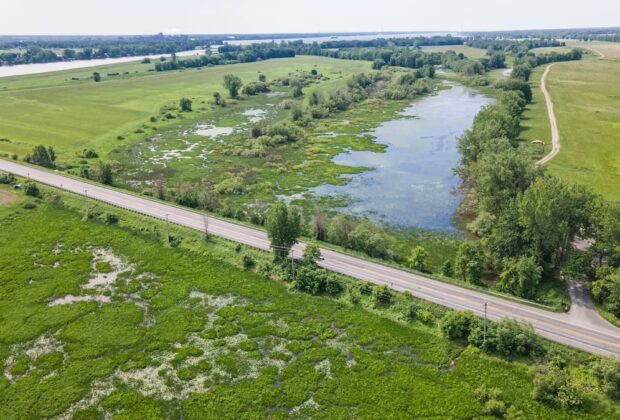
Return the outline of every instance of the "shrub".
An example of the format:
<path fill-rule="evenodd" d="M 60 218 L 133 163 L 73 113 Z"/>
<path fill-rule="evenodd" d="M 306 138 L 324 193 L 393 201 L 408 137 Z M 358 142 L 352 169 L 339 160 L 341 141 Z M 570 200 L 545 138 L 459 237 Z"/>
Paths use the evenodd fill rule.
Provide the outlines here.
<path fill-rule="evenodd" d="M 412 303 L 407 307 L 405 311 L 405 318 L 411 321 L 415 320 L 419 312 L 420 307 L 416 304 Z"/>
<path fill-rule="evenodd" d="M 387 285 L 383 285 L 376 288 L 374 294 L 375 306 L 386 306 L 390 304 L 392 300 L 392 293 L 390 289 L 389 289 Z"/>
<path fill-rule="evenodd" d="M 249 83 L 243 86 L 242 93 L 243 94 L 249 96 L 258 95 L 256 94 L 268 92 L 270 91 L 269 85 L 267 83 L 259 81 L 260 82 L 255 82 Z"/>
<path fill-rule="evenodd" d="M 474 314 L 471 312 L 467 312 L 451 311 L 446 314 L 442 320 L 440 328 L 444 336 L 450 339 L 455 339 L 460 340 L 468 338 L 473 327 L 478 321 Z"/>
<path fill-rule="evenodd" d="M 306 292 L 315 295 L 326 293 L 330 295 L 335 295 L 339 293 L 344 289 L 340 282 L 329 275 L 327 271 L 309 266 L 302 266 L 296 270 L 294 288 L 297 290 Z"/>
<path fill-rule="evenodd" d="M 191 100 L 188 98 L 181 98 L 179 102 L 179 106 L 182 112 L 191 112 L 192 110 L 192 100 Z"/>
<path fill-rule="evenodd" d="M 30 210 L 31 209 L 35 209 L 37 207 L 36 203 L 35 203 L 31 201 L 27 201 L 23 204 L 23 208 L 26 209 Z"/>
<path fill-rule="evenodd" d="M 24 189 L 26 195 L 35 197 L 39 197 L 40 195 L 40 191 L 37 184 L 35 182 L 31 181 L 27 181 L 25 184 Z"/>
<path fill-rule="evenodd" d="M 15 176 L 11 173 L 4 172 L 0 172 L 0 184 L 13 184 L 15 181 Z"/>
<path fill-rule="evenodd" d="M 119 222 L 119 217 L 118 215 L 114 213 L 106 212 L 104 216 L 105 222 L 107 224 L 115 224 Z"/>
<path fill-rule="evenodd" d="M 364 282 L 362 282 L 359 287 L 359 290 L 362 295 L 370 296 L 373 292 L 373 288 L 374 288 L 372 284 L 366 281 Z"/>
<path fill-rule="evenodd" d="M 494 399 L 490 399 L 485 403 L 484 408 L 484 413 L 488 415 L 500 418 L 503 417 L 507 410 L 506 405 L 504 401 Z"/>
<path fill-rule="evenodd" d="M 535 333 L 531 325 L 508 319 L 504 319 L 497 323 L 488 323 L 487 328 L 487 338 L 484 342 L 483 325 L 479 321 L 471 330 L 468 340 L 471 344 L 475 345 L 487 351 L 496 352 L 508 356 L 518 355 L 527 356 L 533 356 L 541 354 L 544 350 L 539 338 Z"/>
<path fill-rule="evenodd" d="M 566 371 L 555 368 L 540 370 L 534 378 L 534 383 L 533 398 L 538 401 L 564 409 L 575 408 L 579 407 L 584 403 L 581 395 L 581 391 L 572 381 L 569 375 Z"/>
<path fill-rule="evenodd" d="M 242 258 L 243 268 L 246 270 L 248 270 L 254 267 L 255 265 L 255 261 L 252 257 L 248 255 L 244 255 Z"/>
<path fill-rule="evenodd" d="M 604 358 L 596 363 L 593 369 L 593 375 L 597 380 L 602 390 L 612 398 L 620 399 L 620 357 L 614 358 Z"/>

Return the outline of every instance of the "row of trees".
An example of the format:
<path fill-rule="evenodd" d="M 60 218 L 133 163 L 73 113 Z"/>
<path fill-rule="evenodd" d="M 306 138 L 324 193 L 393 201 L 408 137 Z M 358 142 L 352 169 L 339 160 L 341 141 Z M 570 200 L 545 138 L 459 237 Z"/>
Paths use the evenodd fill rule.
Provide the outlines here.
<path fill-rule="evenodd" d="M 125 43 L 117 41 L 101 41 L 96 43 L 86 42 L 71 42 L 72 47 L 68 47 L 59 52 L 51 48 L 42 48 L 40 43 L 23 43 L 17 44 L 15 50 L 7 52 L 0 53 L 0 65 L 10 65 L 40 63 L 63 61 L 84 60 L 165 54 L 170 54 L 182 51 L 192 50 L 205 43 L 193 40 L 173 38 L 154 42 L 139 42 Z M 60 47 L 53 47 L 58 48 L 68 44 L 57 43 Z"/>
<path fill-rule="evenodd" d="M 620 244 L 620 230 L 609 214 L 613 207 L 583 187 L 567 183 L 545 173 L 544 169 L 533 162 L 529 156 L 518 148 L 517 138 L 520 132 L 519 118 L 531 98 L 531 90 L 526 81 L 529 76 L 530 62 L 517 65 L 511 79 L 497 82 L 496 87 L 503 91 L 497 103 L 487 107 L 478 114 L 471 129 L 460 138 L 458 145 L 462 157 L 458 170 L 467 199 L 460 210 L 474 219 L 468 228 L 481 237 L 478 251 L 463 258 L 462 268 L 457 261 L 455 268 L 465 281 L 478 282 L 485 267 L 499 272 L 500 288 L 507 292 L 526 298 L 533 298 L 544 273 L 566 268 L 573 257 L 572 242 L 576 235 L 590 236 L 603 241 L 612 248 Z M 609 249 L 605 248 L 606 258 L 610 256 Z M 600 296 L 608 296 L 607 291 Z"/>

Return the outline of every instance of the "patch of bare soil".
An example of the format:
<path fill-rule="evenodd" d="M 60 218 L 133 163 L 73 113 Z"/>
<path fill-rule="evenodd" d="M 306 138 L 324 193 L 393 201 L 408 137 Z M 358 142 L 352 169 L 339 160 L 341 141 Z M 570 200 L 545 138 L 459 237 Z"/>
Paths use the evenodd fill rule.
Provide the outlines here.
<path fill-rule="evenodd" d="M 4 205 L 13 203 L 17 201 L 18 201 L 18 195 L 10 191 L 0 189 L 0 205 Z"/>

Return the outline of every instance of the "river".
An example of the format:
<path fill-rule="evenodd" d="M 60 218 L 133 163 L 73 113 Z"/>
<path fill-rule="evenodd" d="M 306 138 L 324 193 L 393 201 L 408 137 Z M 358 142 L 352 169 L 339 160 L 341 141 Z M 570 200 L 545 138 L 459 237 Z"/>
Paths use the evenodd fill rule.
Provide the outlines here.
<path fill-rule="evenodd" d="M 461 85 L 454 85 L 449 89 L 440 91 L 435 95 L 415 102 L 402 113 L 402 117 L 382 124 L 371 133 L 378 142 L 388 145 L 384 153 L 364 151 L 345 152 L 334 158 L 335 163 L 343 165 L 369 167 L 373 169 L 351 177 L 350 182 L 344 185 L 326 184 L 313 189 L 315 196 L 350 197 L 350 203 L 339 211 L 359 216 L 367 216 L 372 219 L 393 225 L 445 232 L 455 232 L 454 215 L 463 197 L 453 192 L 460 182 L 452 169 L 458 165 L 460 157 L 457 148 L 457 137 L 470 127 L 477 113 L 486 105 L 491 104 L 493 100 Z"/>
<path fill-rule="evenodd" d="M 163 56 L 168 58 L 171 54 L 158 54 L 154 55 L 138 56 L 100 59 L 86 60 L 63 61 L 48 63 L 43 63 L 25 64 L 10 66 L 0 66 L 0 78 L 4 77 L 28 75 L 84 68 L 136 61 L 139 61 L 146 57 L 153 59 L 157 59 Z M 205 50 L 192 50 L 175 53 L 178 56 L 188 56 L 204 54 Z"/>

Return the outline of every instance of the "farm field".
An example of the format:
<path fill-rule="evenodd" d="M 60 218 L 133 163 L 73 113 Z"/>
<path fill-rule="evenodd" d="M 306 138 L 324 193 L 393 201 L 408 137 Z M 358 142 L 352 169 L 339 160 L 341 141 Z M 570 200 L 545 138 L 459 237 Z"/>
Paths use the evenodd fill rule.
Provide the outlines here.
<path fill-rule="evenodd" d="M 549 164 L 549 172 L 562 178 L 589 186 L 596 192 L 611 200 L 620 200 L 620 157 L 617 152 L 620 147 L 620 63 L 610 60 L 589 59 L 577 62 L 555 64 L 548 78 L 547 86 L 554 103 L 561 139 L 561 151 Z M 537 86 L 544 68 L 535 70 L 531 78 L 534 89 L 534 104 L 524 115 L 525 119 L 521 124 L 526 128 L 522 135 L 527 140 L 540 139 L 546 142 L 549 149 L 549 130 L 545 106 Z"/>
<path fill-rule="evenodd" d="M 311 57 L 297 57 L 293 59 L 268 60 L 264 62 L 223 66 L 194 70 L 163 72 L 152 72 L 153 65 L 136 62 L 79 70 L 13 78 L 9 77 L 0 79 L 0 138 L 9 139 L 0 143 L 0 152 L 23 156 L 37 144 L 53 145 L 57 150 L 61 161 L 85 148 L 94 148 L 105 157 L 110 150 L 120 145 L 117 136 L 131 133 L 148 121 L 150 116 L 157 115 L 162 107 L 176 105 L 181 97 L 188 96 L 198 100 L 211 100 L 215 91 L 225 92 L 222 86 L 224 74 L 235 73 L 245 82 L 257 80 L 260 71 L 272 78 L 287 75 L 292 72 L 316 68 L 330 77 L 320 88 L 332 90 L 343 85 L 351 74 L 370 70 L 370 63 Z M 103 78 L 102 82 L 96 84 L 91 78 L 94 71 L 99 71 Z"/>
<path fill-rule="evenodd" d="M 453 51 L 457 53 L 463 53 L 467 57 L 472 59 L 483 58 L 486 54 L 486 50 L 479 48 L 475 48 L 465 45 L 447 45 L 445 46 L 425 46 L 421 47 L 422 51 L 427 52 L 440 52 Z"/>
<path fill-rule="evenodd" d="M 44 200 L 26 200 L 37 207 L 29 210 L 15 204 L 5 204 L 0 235 L 0 263 L 4 266 L 0 294 L 0 367 L 0 415 L 4 418 L 68 416 L 92 418 L 113 411 L 117 416 L 149 418 L 175 417 L 198 418 L 207 412 L 215 416 L 328 417 L 470 417 L 484 416 L 484 407 L 475 396 L 476 386 L 499 389 L 506 404 L 527 418 L 611 418 L 618 415 L 618 404 L 600 396 L 586 371 L 589 356 L 557 347 L 588 390 L 586 407 L 577 411 L 555 409 L 532 400 L 531 394 L 535 365 L 529 360 L 508 361 L 446 340 L 438 333 L 437 321 L 445 311 L 429 304 L 411 300 L 426 310 L 424 321 L 405 321 L 402 315 L 408 302 L 405 296 L 385 310 L 373 310 L 370 297 L 363 297 L 359 307 L 351 306 L 345 295 L 332 299 L 292 292 L 286 285 L 237 268 L 243 254 L 262 259 L 259 253 L 213 238 L 206 243 L 197 232 L 192 235 L 173 227 L 173 235 L 180 239 L 179 249 L 162 247 L 163 223 L 143 219 L 132 214 L 97 204 L 100 211 L 115 213 L 120 219 L 117 225 L 103 224 L 99 217 L 85 218 L 84 214 L 95 214 L 92 204 L 67 194 L 46 195 Z"/>

